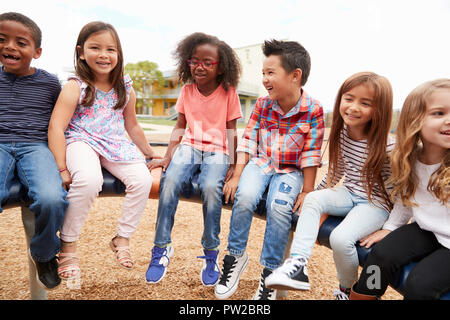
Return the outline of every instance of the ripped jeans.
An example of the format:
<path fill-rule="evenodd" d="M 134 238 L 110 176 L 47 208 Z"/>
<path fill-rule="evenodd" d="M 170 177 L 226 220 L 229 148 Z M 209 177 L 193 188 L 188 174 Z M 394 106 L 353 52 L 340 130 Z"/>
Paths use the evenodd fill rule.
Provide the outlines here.
<path fill-rule="evenodd" d="M 278 173 L 273 173 L 267 174 L 256 164 L 251 161 L 246 166 L 241 176 L 235 197 L 230 224 L 230 230 L 228 240 L 228 251 L 233 255 L 239 255 L 243 254 L 246 248 L 253 215 L 267 187 L 269 187 L 266 204 L 267 215 L 266 220 L 266 227 L 261 255 L 260 256 L 260 263 L 265 267 L 273 270 L 281 265 L 288 240 L 289 232 L 293 215 L 292 209 L 298 195 L 301 191 L 303 186 L 303 175 L 299 170 L 288 174 Z"/>

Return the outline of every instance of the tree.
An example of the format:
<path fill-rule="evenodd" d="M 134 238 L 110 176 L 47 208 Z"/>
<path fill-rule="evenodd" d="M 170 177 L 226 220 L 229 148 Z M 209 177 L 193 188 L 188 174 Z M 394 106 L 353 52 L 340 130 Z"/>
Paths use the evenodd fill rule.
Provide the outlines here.
<path fill-rule="evenodd" d="M 149 99 L 153 93 L 154 84 L 159 84 L 155 87 L 159 88 L 164 85 L 164 78 L 162 72 L 158 70 L 158 66 L 155 62 L 145 61 L 141 61 L 136 63 L 127 63 L 124 69 L 125 74 L 129 74 L 133 81 L 133 87 L 136 93 L 137 99 L 136 105 L 137 113 L 142 113 L 142 106 L 151 106 L 152 102 L 149 102 Z"/>

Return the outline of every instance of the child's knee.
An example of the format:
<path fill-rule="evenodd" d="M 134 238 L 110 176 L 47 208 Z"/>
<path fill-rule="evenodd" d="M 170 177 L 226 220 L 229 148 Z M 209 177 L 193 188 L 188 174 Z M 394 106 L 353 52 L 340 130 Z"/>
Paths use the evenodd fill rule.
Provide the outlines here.
<path fill-rule="evenodd" d="M 101 172 L 95 172 L 87 170 L 79 170 L 74 174 L 72 178 L 72 182 L 70 186 L 71 189 L 84 190 L 82 191 L 91 194 L 95 194 L 101 191 L 103 183 L 103 177 Z"/>
<path fill-rule="evenodd" d="M 283 219 L 287 218 L 292 219 L 292 211 L 295 200 L 291 198 L 288 194 L 278 193 L 277 193 L 270 203 L 270 210 L 273 218 Z"/>
<path fill-rule="evenodd" d="M 313 212 L 317 212 L 320 215 L 323 211 L 320 199 L 319 193 L 312 191 L 314 192 L 309 192 L 305 197 L 302 204 L 302 210 L 305 209 L 313 209 L 309 211 Z"/>
<path fill-rule="evenodd" d="M 34 200 L 33 207 L 36 206 L 40 207 L 42 209 L 46 209 L 50 208 L 53 209 L 57 209 L 54 211 L 61 211 L 63 214 L 68 204 L 65 198 L 65 195 L 61 186 L 61 190 L 56 191 L 45 188 L 38 190 L 34 196 Z"/>
<path fill-rule="evenodd" d="M 141 190 L 145 192 L 149 193 L 152 185 L 153 179 L 153 178 L 148 170 L 147 170 L 145 171 L 144 171 L 139 175 L 133 178 L 129 185 L 128 184 L 127 189 L 132 190 Z"/>
<path fill-rule="evenodd" d="M 339 253 L 343 253 L 347 252 L 355 247 L 355 242 L 348 236 L 348 232 L 345 232 L 345 230 L 340 230 L 339 228 L 335 228 L 331 233 L 329 237 L 330 245 L 333 251 Z"/>
<path fill-rule="evenodd" d="M 202 186 L 202 192 L 207 196 L 220 196 L 223 187 L 216 181 L 214 180 L 208 180 L 210 181 L 206 181 Z"/>
<path fill-rule="evenodd" d="M 238 205 L 242 207 L 252 209 L 252 210 L 257 207 L 258 202 L 258 198 L 254 191 L 249 189 L 239 189 L 239 187 L 237 193 L 236 191 L 236 196 L 235 205 Z"/>

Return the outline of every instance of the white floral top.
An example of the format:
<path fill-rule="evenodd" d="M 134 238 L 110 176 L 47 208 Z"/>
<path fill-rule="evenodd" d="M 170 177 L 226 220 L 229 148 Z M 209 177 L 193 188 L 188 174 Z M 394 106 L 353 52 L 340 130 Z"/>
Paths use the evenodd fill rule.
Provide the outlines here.
<path fill-rule="evenodd" d="M 65 135 L 67 145 L 76 141 L 83 141 L 90 145 L 95 151 L 108 160 L 119 162 L 129 162 L 144 161 L 144 157 L 139 151 L 134 143 L 127 138 L 127 134 L 124 125 L 123 111 L 124 107 L 117 109 L 113 108 L 117 101 L 117 94 L 113 88 L 108 92 L 104 92 L 96 89 L 96 97 L 92 106 L 88 107 L 80 105 L 84 97 L 87 84 L 77 77 L 72 77 L 68 79 L 75 79 L 80 86 L 80 96 L 78 104 L 66 130 Z M 128 102 L 131 89 L 132 81 L 128 75 L 125 75 L 124 82 L 126 87 L 127 97 L 126 104 Z"/>

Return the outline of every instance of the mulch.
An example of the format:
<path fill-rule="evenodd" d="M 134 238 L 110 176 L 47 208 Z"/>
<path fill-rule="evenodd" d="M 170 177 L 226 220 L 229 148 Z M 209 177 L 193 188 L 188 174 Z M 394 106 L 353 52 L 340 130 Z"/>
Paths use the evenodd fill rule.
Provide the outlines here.
<path fill-rule="evenodd" d="M 173 231 L 174 254 L 165 277 L 160 283 L 151 285 L 145 282 L 145 273 L 151 258 L 158 200 L 149 200 L 138 228 L 131 241 L 131 251 L 136 264 L 132 270 L 125 270 L 117 265 L 113 254 L 108 244 L 116 232 L 116 222 L 121 213 L 122 198 L 99 198 L 95 202 L 82 231 L 79 241 L 79 254 L 82 273 L 80 282 L 65 282 L 56 289 L 48 292 L 48 299 L 67 300 L 75 299 L 94 300 L 176 300 L 180 299 L 193 300 L 215 300 L 214 289 L 201 284 L 199 275 L 203 260 L 196 258 L 203 254 L 200 242 L 202 231 L 202 221 L 201 204 L 181 201 L 179 205 Z M 28 274 L 25 234 L 22 227 L 20 209 L 14 208 L 4 211 L 0 216 L 0 271 L 0 299 L 29 299 Z M 310 291 L 290 291 L 285 299 L 327 300 L 333 298 L 332 293 L 338 286 L 332 253 L 328 248 L 316 245 L 308 267 L 310 280 L 312 287 Z M 233 295 L 231 299 L 244 300 L 251 299 L 257 287 L 262 267 L 259 263 L 259 255 L 261 250 L 265 227 L 265 220 L 253 219 L 247 250 L 250 261 L 242 276 L 237 292 Z M 225 255 L 231 210 L 225 208 L 222 213 L 220 256 Z M 391 288 L 382 299 L 401 299 L 402 297 Z"/>
<path fill-rule="evenodd" d="M 120 216 L 123 198 L 118 197 L 103 197 L 96 199 L 84 226 L 78 244 L 78 252 L 82 273 L 80 281 L 64 282 L 57 288 L 47 293 L 48 300 L 211 300 L 215 300 L 214 287 L 206 287 L 201 284 L 200 275 L 203 260 L 196 257 L 203 254 L 200 242 L 203 229 L 202 206 L 198 203 L 180 201 L 176 215 L 172 236 L 174 252 L 165 278 L 159 284 L 146 284 L 145 275 L 150 260 L 153 243 L 158 201 L 149 199 L 137 230 L 131 240 L 131 250 L 135 264 L 132 270 L 127 270 L 118 266 L 113 253 L 109 247 L 110 240 L 117 233 L 117 221 Z M 20 208 L 12 208 L 3 211 L 0 216 L 0 300 L 17 300 L 30 299 L 28 265 L 25 235 L 21 220 Z M 308 265 L 308 269 L 311 286 L 311 291 L 289 291 L 284 300 L 326 300 L 333 299 L 332 292 L 339 287 L 331 249 L 316 245 Z M 265 221 L 255 218 L 252 223 L 247 250 L 249 257 L 249 263 L 242 275 L 238 290 L 231 298 L 237 300 L 246 300 L 251 299 L 256 290 L 262 269 L 259 260 L 265 229 Z M 223 208 L 221 223 L 220 265 L 226 250 L 231 210 Z M 402 299 L 401 295 L 389 287 L 382 299 L 395 300 Z M 323 177 L 325 168 L 321 168 L 316 176 L 318 181 Z M 158 147 L 154 149 L 163 156 L 165 149 Z"/>

